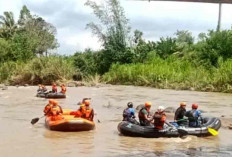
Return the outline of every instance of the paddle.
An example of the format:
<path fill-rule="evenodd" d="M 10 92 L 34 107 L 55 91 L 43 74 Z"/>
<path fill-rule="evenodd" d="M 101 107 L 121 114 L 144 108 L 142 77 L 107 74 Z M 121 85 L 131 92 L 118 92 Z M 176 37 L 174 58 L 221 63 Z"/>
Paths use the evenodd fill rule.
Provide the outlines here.
<path fill-rule="evenodd" d="M 177 122 L 186 121 L 189 119 L 180 119 L 178 120 L 177 121 Z"/>
<path fill-rule="evenodd" d="M 44 117 L 50 112 L 51 108 L 43 115 L 43 116 L 39 118 L 40 117 L 35 118 L 31 120 L 31 124 L 33 125 L 39 121 L 39 119 Z"/>
<path fill-rule="evenodd" d="M 208 128 L 209 133 L 210 133 L 214 136 L 218 135 L 218 131 L 216 131 L 216 130 L 212 128 Z"/>
<path fill-rule="evenodd" d="M 42 118 L 46 116 L 46 113 L 45 115 L 39 118 L 40 117 L 35 118 L 31 120 L 31 124 L 33 125 L 38 122 L 40 118 Z"/>

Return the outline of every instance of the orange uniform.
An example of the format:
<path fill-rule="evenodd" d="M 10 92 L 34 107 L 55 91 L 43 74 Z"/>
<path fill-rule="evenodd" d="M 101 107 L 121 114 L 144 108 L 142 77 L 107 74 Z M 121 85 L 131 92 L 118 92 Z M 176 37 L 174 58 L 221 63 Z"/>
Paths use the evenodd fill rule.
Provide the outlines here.
<path fill-rule="evenodd" d="M 94 110 L 92 108 L 88 107 L 86 107 L 85 115 L 85 119 L 90 120 L 88 121 L 93 121 L 94 115 Z"/>
<path fill-rule="evenodd" d="M 51 115 L 51 112 L 50 112 L 53 105 L 54 100 L 53 99 L 49 99 L 49 103 L 45 106 L 44 111 L 43 111 L 45 115 L 49 115 L 47 116 Z"/>
<path fill-rule="evenodd" d="M 62 115 L 63 111 L 61 107 L 60 107 L 58 102 L 52 99 L 50 99 L 49 102 L 49 104 L 45 106 L 44 111 L 45 115 L 47 116 L 51 116 L 51 120 L 56 121 L 54 120 L 59 120 L 63 119 Z"/>
<path fill-rule="evenodd" d="M 52 115 L 51 120 L 56 121 L 54 120 L 59 120 L 63 119 L 63 116 L 62 115 L 63 111 L 61 107 L 59 106 L 53 106 L 51 109 L 51 111 Z"/>
<path fill-rule="evenodd" d="M 61 93 L 65 94 L 67 90 L 65 86 L 66 85 L 61 85 Z"/>
<path fill-rule="evenodd" d="M 52 92 L 56 93 L 57 92 L 57 88 L 56 84 L 53 84 L 52 87 Z"/>
<path fill-rule="evenodd" d="M 93 121 L 94 115 L 94 110 L 88 106 L 90 106 L 90 101 L 91 100 L 87 99 L 85 101 L 84 99 L 85 108 L 86 106 L 86 110 L 85 113 L 86 111 L 85 115 L 85 119 L 92 121 Z"/>
<path fill-rule="evenodd" d="M 81 104 L 79 109 L 76 111 L 74 111 L 70 112 L 70 115 L 75 115 L 75 117 L 85 118 L 85 113 L 86 115 L 85 109 L 85 105 L 83 104 Z"/>

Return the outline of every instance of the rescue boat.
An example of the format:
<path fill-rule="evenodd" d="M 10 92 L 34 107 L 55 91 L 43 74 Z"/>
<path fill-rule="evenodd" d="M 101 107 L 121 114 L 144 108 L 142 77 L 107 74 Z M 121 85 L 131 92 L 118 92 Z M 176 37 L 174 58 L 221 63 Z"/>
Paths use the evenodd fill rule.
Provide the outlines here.
<path fill-rule="evenodd" d="M 63 109 L 63 113 L 61 117 L 64 119 L 56 120 L 54 121 L 52 117 L 53 116 L 47 116 L 45 120 L 45 125 L 48 129 L 56 131 L 72 132 L 77 131 L 86 131 L 93 130 L 95 127 L 95 123 L 86 119 L 81 118 L 77 118 L 73 115 L 69 115 L 71 114 L 69 113 L 73 111 L 70 109 Z"/>
<path fill-rule="evenodd" d="M 95 127 L 95 123 L 91 121 L 81 118 L 76 118 L 72 115 L 62 115 L 63 119 L 57 120 L 54 121 L 52 117 L 53 116 L 47 116 L 45 119 L 45 125 L 48 129 L 56 131 L 70 132 L 85 131 L 93 130 Z"/>
<path fill-rule="evenodd" d="M 210 136 L 211 134 L 208 129 L 209 128 L 211 128 L 215 130 L 219 130 L 220 126 L 221 128 L 221 123 L 220 119 L 214 117 L 212 118 L 204 118 L 203 121 L 204 123 L 199 127 L 194 128 L 192 127 L 184 126 L 174 127 L 176 126 L 171 127 L 167 125 L 167 126 L 164 127 L 164 129 L 160 130 L 155 129 L 154 126 L 142 126 L 134 124 L 131 123 L 127 121 L 123 121 L 118 124 L 118 130 L 122 135 L 136 137 L 156 138 L 163 137 L 177 137 L 185 135 L 205 136 Z"/>
<path fill-rule="evenodd" d="M 62 93 L 58 92 L 59 93 L 48 93 L 38 92 L 36 96 L 38 97 L 45 98 L 54 98 L 52 99 L 58 98 L 56 99 L 61 98 L 66 98 L 66 95 Z"/>

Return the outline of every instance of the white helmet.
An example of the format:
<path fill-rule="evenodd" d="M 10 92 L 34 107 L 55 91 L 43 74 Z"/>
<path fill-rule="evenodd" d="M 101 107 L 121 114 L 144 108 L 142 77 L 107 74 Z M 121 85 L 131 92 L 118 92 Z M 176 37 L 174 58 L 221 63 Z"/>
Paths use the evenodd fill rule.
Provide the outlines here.
<path fill-rule="evenodd" d="M 165 108 L 163 106 L 159 106 L 157 110 L 159 112 L 163 112 Z"/>

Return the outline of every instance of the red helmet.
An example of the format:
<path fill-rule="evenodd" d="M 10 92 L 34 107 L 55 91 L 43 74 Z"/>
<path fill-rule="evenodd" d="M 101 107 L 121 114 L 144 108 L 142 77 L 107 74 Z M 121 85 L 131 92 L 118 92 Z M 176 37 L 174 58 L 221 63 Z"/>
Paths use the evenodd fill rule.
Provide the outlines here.
<path fill-rule="evenodd" d="M 194 104 L 196 103 L 192 104 L 192 109 L 197 109 L 198 108 L 198 104 Z"/>

